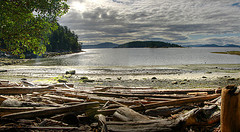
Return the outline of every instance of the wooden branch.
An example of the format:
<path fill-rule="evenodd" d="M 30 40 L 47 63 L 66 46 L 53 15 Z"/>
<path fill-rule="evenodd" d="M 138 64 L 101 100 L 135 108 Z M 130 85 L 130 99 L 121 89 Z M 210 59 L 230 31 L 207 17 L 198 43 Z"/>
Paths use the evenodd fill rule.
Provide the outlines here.
<path fill-rule="evenodd" d="M 19 112 L 23 112 L 27 111 L 36 110 L 44 109 L 53 108 L 51 107 L 0 107 L 0 116 L 6 115 Z"/>
<path fill-rule="evenodd" d="M 88 130 L 82 127 L 15 127 L 17 128 L 11 127 L 0 127 L 0 131 L 17 131 L 15 130 L 20 131 L 29 131 L 33 130 L 46 131 L 51 131 L 49 130 L 56 131 L 73 131 L 84 132 L 88 131 Z"/>
<path fill-rule="evenodd" d="M 151 94 L 126 94 L 118 93 L 102 92 L 95 92 L 92 94 L 97 94 L 99 96 L 115 97 L 136 97 L 143 98 L 147 97 L 162 98 L 175 98 L 173 99 L 186 98 L 192 97 L 194 96 L 186 95 L 175 95 L 177 94 L 173 95 L 167 95 Z"/>
<path fill-rule="evenodd" d="M 194 103 L 203 102 L 207 100 L 210 100 L 216 98 L 220 96 L 220 94 L 212 94 L 214 95 L 201 96 L 188 98 L 178 99 L 170 101 L 165 101 L 157 103 L 148 104 L 143 106 L 135 106 L 131 107 L 133 110 L 138 111 L 149 109 L 150 109 L 163 106 L 169 106 L 184 105 L 188 103 Z M 104 115 L 109 115 L 113 114 L 116 110 L 117 109 L 110 109 L 106 110 L 100 110 L 98 111 Z"/>
<path fill-rule="evenodd" d="M 97 102 L 91 102 L 87 103 L 82 103 L 77 105 L 62 107 L 46 109 L 40 110 L 35 110 L 26 112 L 22 112 L 6 115 L 1 117 L 4 118 L 16 119 L 27 118 L 32 118 L 36 117 L 49 116 L 63 113 L 70 112 L 83 112 L 94 107 L 98 107 L 99 105 L 99 103 Z"/>
<path fill-rule="evenodd" d="M 84 100 L 82 99 L 78 99 L 74 98 L 66 97 L 61 96 L 53 95 L 52 95 L 47 94 L 43 96 L 46 97 L 53 98 L 61 102 L 84 102 Z"/>
<path fill-rule="evenodd" d="M 117 88 L 115 87 L 109 88 L 108 86 L 108 91 L 115 92 L 115 91 L 123 93 L 127 93 L 140 94 L 185 94 L 193 92 L 207 92 L 209 94 L 221 93 L 221 89 L 215 88 L 207 88 L 185 89 L 162 89 L 146 88 L 125 88 L 121 87 Z M 102 92 L 104 92 L 103 90 Z"/>
<path fill-rule="evenodd" d="M 187 98 L 182 99 L 178 99 L 171 101 L 167 101 L 156 103 L 144 105 L 144 107 L 140 106 L 135 106 L 131 108 L 134 110 L 138 110 L 136 111 L 140 110 L 149 109 L 163 106 L 167 106 L 182 105 L 184 104 L 191 103 L 203 102 L 207 100 L 210 100 L 216 98 L 220 96 L 220 94 L 214 94 L 212 95 L 202 96 Z"/>
<path fill-rule="evenodd" d="M 15 94 L 29 94 L 34 92 L 38 92 L 47 91 L 52 89 L 55 88 L 51 86 L 47 86 L 45 87 L 6 87 L 2 88 L 1 86 L 0 90 L 0 94 L 4 95 Z"/>
<path fill-rule="evenodd" d="M 63 122 L 59 121 L 58 121 L 51 119 L 45 119 L 38 125 L 41 126 L 67 126 L 69 125 Z"/>

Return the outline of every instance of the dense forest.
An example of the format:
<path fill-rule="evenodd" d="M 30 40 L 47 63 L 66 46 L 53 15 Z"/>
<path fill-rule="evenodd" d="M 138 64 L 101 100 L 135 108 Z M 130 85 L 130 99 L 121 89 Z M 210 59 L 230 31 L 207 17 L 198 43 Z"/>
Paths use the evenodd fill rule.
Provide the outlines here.
<path fill-rule="evenodd" d="M 180 45 L 174 44 L 169 43 L 160 41 L 135 41 L 131 42 L 124 44 L 118 46 L 117 48 L 161 48 L 176 47 L 181 47 Z"/>
<path fill-rule="evenodd" d="M 1 20 L 0 25 L 0 50 L 5 53 L 10 55 L 14 55 L 21 58 L 25 58 L 25 53 L 32 53 L 37 55 L 41 55 L 45 53 L 46 49 L 46 45 L 50 43 L 49 38 L 49 34 L 54 31 L 58 29 L 57 22 L 58 18 L 62 16 L 68 12 L 69 8 L 66 0 L 24 0 L 0 0 L 0 15 L 1 13 L 0 20 Z M 61 40 L 72 40 L 77 37 L 70 37 L 67 35 L 66 39 Z M 65 29 L 66 33 L 70 32 L 66 27 Z M 49 50 L 55 48 L 53 47 L 49 48 Z M 69 46 L 72 48 L 75 46 Z M 67 49 L 71 49 L 68 46 Z"/>
<path fill-rule="evenodd" d="M 66 26 L 62 26 L 58 24 L 58 29 L 52 32 L 49 36 L 49 38 L 50 44 L 47 44 L 46 47 L 48 52 L 70 52 L 68 51 L 76 52 L 81 51 L 81 45 L 78 41 L 78 36 Z"/>

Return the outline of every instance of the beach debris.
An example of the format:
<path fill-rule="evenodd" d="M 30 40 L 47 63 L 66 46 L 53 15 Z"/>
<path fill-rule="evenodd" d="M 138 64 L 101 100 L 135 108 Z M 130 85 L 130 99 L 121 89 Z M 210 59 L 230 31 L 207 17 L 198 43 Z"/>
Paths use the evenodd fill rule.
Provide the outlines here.
<path fill-rule="evenodd" d="M 174 89 L 159 89 L 147 87 L 110 87 L 96 86 L 87 91 L 75 88 L 73 84 L 68 83 L 46 84 L 39 84 L 39 85 L 28 82 L 30 85 L 22 85 L 22 83 L 12 83 L 10 82 L 6 85 L 0 83 L 0 118 L 0 131 L 9 131 L 11 130 L 26 131 L 99 131 L 103 132 L 114 131 L 118 132 L 125 131 L 139 132 L 152 131 L 210 131 L 220 129 L 220 120 L 221 110 L 227 110 L 223 108 L 220 110 L 221 101 L 222 99 L 220 94 L 222 90 L 218 88 Z M 227 87 L 232 95 L 236 95 L 237 90 Z"/>
<path fill-rule="evenodd" d="M 76 74 L 76 71 L 74 70 L 69 70 L 71 71 L 66 71 L 66 74 L 71 74 L 72 75 Z"/>

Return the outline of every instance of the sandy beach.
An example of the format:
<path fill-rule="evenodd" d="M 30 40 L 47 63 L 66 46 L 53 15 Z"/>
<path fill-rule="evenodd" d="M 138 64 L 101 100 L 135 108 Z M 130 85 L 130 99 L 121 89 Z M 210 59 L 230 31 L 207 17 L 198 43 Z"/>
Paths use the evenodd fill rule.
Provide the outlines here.
<path fill-rule="evenodd" d="M 1 74 L 0 80 L 8 80 L 14 82 L 19 82 L 23 78 L 35 83 L 56 83 L 56 77 L 61 78 L 65 80 L 70 83 L 74 83 L 77 88 L 81 88 L 97 86 L 112 86 L 135 87 L 143 87 L 166 88 L 170 89 L 173 88 L 214 88 L 223 87 L 230 84 L 240 85 L 240 64 L 216 64 L 214 65 L 202 64 L 200 65 L 175 65 L 153 66 L 145 66 L 123 67 L 92 67 L 70 66 L 24 66 L 18 65 L 4 66 L 0 66 Z M 70 70 L 74 70 L 77 72 L 73 75 L 67 77 L 65 73 Z M 82 81 L 81 78 L 87 78 L 88 81 Z"/>

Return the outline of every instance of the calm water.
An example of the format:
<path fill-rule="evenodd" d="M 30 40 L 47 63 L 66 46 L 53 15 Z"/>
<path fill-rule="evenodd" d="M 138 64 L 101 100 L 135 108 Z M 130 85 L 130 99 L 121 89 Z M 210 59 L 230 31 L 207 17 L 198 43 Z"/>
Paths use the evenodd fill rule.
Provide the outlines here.
<path fill-rule="evenodd" d="M 233 51 L 233 50 L 240 51 L 240 48 L 133 48 L 135 49 L 129 48 L 128 49 L 122 48 L 118 48 L 114 49 L 84 49 L 85 52 L 78 53 L 74 54 L 66 55 L 50 58 L 37 59 L 26 65 L 52 66 L 60 65 L 65 66 L 152 66 L 163 65 L 184 64 L 240 64 L 240 56 L 235 55 L 215 54 L 210 52 Z"/>

